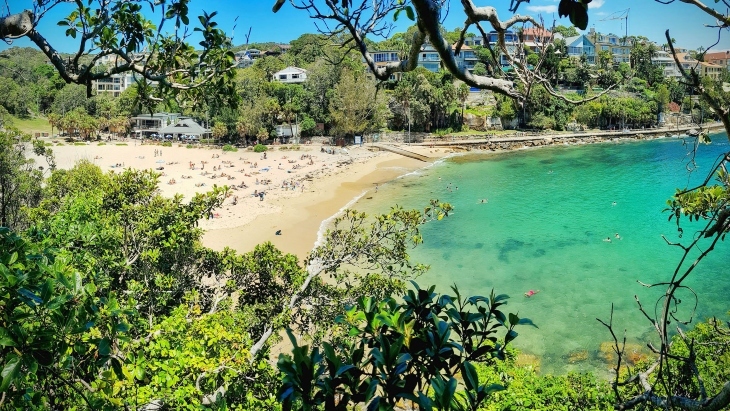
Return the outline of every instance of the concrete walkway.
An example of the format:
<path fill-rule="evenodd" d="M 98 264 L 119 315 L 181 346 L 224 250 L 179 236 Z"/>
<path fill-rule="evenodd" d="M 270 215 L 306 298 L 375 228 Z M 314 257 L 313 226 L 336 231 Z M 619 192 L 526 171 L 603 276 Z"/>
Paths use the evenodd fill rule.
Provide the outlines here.
<path fill-rule="evenodd" d="M 387 151 L 402 155 L 406 157 L 412 158 L 420 161 L 427 162 L 431 161 L 430 157 L 416 153 L 397 147 L 380 143 L 376 143 L 371 145 L 371 146 L 379 149 L 385 151 Z"/>
<path fill-rule="evenodd" d="M 505 137 L 487 136 L 485 138 L 465 139 L 458 139 L 458 137 L 445 137 L 441 139 L 417 143 L 412 144 L 426 146 L 478 145 L 488 143 L 496 143 L 523 142 L 541 140 L 546 140 L 550 141 L 555 140 L 596 137 L 613 138 L 632 137 L 644 135 L 649 136 L 657 136 L 670 134 L 675 135 L 687 134 L 691 129 L 697 129 L 697 126 L 684 126 L 682 127 L 669 127 L 649 129 L 635 129 L 623 131 L 602 131 L 594 130 L 576 133 L 556 134 L 533 134 L 523 133 L 520 135 Z M 712 131 L 724 130 L 722 123 L 704 124 L 703 129 Z"/>

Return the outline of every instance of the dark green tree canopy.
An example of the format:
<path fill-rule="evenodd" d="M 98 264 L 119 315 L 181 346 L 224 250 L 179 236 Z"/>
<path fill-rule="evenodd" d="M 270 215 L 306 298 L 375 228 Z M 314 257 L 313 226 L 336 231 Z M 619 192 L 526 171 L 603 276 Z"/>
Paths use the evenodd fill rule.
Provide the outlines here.
<path fill-rule="evenodd" d="M 25 36 L 32 41 L 51 63 L 64 81 L 85 86 L 90 97 L 92 81 L 123 73 L 132 73 L 140 84 L 140 89 L 151 104 L 168 99 L 197 102 L 201 93 L 212 93 L 209 85 L 213 84 L 217 93 L 231 92 L 234 61 L 230 39 L 214 22 L 215 12 L 197 17 L 194 26 L 188 13 L 188 0 L 178 0 L 150 2 L 142 0 L 99 0 L 71 2 L 60 0 L 40 0 L 34 4 L 34 10 L 26 10 L 0 19 L 0 39 L 7 41 Z M 65 8 L 69 14 L 57 24 L 66 28 L 66 36 L 78 40 L 78 50 L 69 57 L 62 57 L 53 44 L 53 40 L 36 29 L 40 20 L 53 8 Z M 158 25 L 143 15 L 143 7 L 151 7 L 151 12 L 163 16 Z M 198 33 L 202 39 L 194 48 L 188 41 L 192 33 Z"/>

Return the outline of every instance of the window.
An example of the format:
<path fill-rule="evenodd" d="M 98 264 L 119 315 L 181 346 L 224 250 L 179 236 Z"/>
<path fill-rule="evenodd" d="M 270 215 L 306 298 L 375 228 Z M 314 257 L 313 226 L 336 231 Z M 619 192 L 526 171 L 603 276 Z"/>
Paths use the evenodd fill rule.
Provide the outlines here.
<path fill-rule="evenodd" d="M 280 74 L 279 77 L 280 80 L 285 80 L 287 79 L 287 75 L 285 74 Z"/>
<path fill-rule="evenodd" d="M 391 61 L 396 61 L 398 60 L 398 56 L 397 53 L 391 53 Z"/>
<path fill-rule="evenodd" d="M 605 45 L 603 45 L 602 48 L 602 50 L 609 50 L 609 46 Z"/>
<path fill-rule="evenodd" d="M 300 75 L 298 74 L 292 74 L 291 78 L 294 79 L 299 79 L 300 77 Z"/>

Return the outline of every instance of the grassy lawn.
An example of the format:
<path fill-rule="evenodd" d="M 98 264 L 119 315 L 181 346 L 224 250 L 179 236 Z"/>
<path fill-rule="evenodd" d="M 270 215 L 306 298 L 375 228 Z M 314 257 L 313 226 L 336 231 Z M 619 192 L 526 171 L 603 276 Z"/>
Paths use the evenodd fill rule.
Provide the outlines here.
<path fill-rule="evenodd" d="M 22 132 L 31 133 L 33 136 L 35 132 L 42 132 L 51 133 L 51 127 L 47 120 L 39 117 L 22 119 L 12 116 L 11 117 L 13 126 L 19 128 Z M 54 133 L 58 133 L 56 129 L 54 129 Z"/>

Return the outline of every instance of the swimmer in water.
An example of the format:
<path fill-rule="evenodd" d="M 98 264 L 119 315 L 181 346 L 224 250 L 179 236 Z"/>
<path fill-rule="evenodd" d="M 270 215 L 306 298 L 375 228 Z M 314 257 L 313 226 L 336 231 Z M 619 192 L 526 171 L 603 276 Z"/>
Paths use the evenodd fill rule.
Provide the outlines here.
<path fill-rule="evenodd" d="M 620 233 L 615 233 L 615 238 L 617 239 L 621 239 L 620 235 L 618 234 Z"/>
<path fill-rule="evenodd" d="M 530 290 L 524 294 L 526 295 L 525 296 L 529 298 L 540 292 L 540 290 Z"/>
<path fill-rule="evenodd" d="M 612 204 L 612 206 L 616 206 L 617 205 L 616 201 L 613 201 Z"/>
<path fill-rule="evenodd" d="M 611 242 L 611 241 L 610 237 L 608 237 L 602 241 L 606 242 Z"/>

